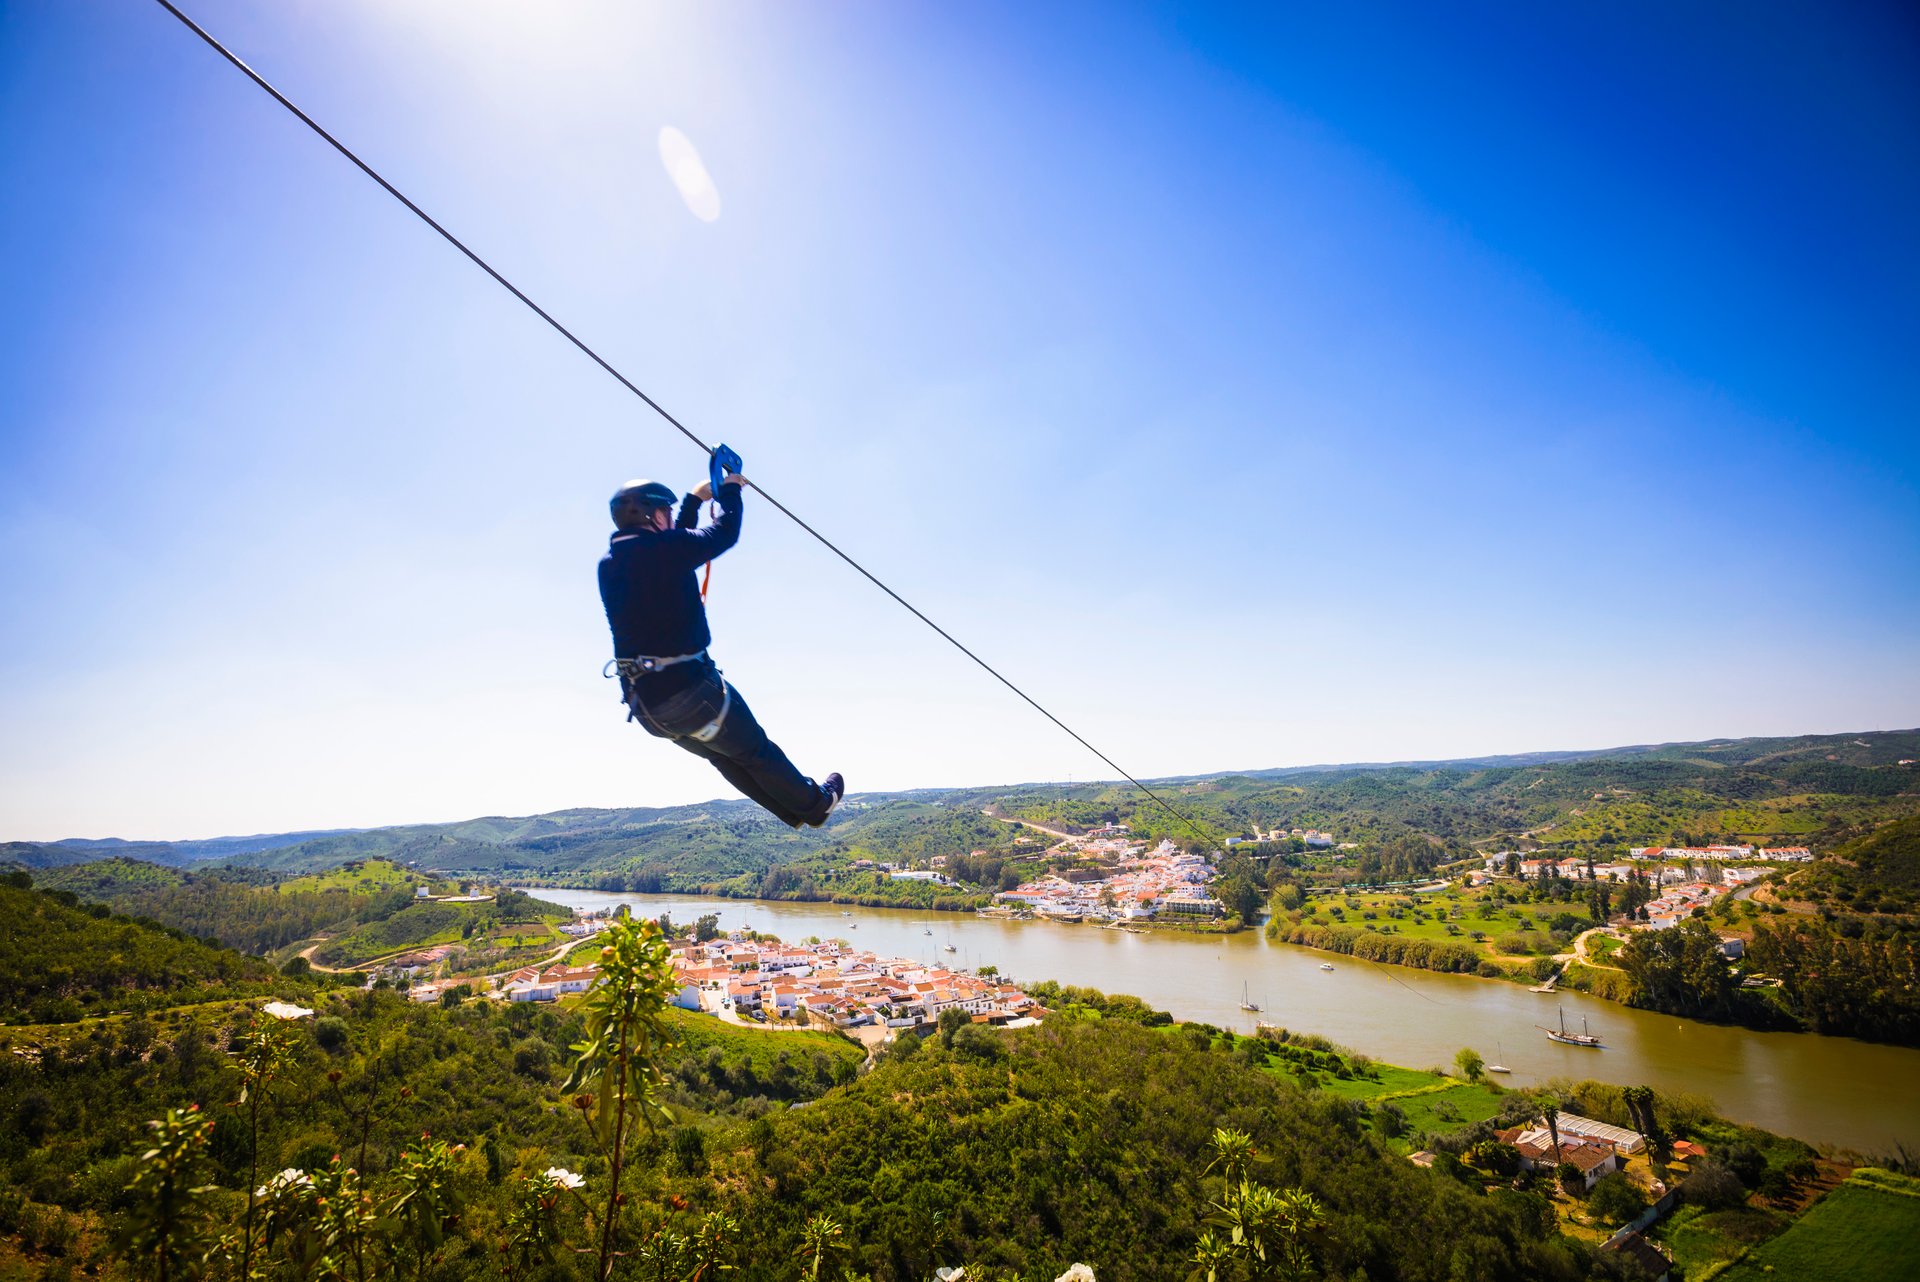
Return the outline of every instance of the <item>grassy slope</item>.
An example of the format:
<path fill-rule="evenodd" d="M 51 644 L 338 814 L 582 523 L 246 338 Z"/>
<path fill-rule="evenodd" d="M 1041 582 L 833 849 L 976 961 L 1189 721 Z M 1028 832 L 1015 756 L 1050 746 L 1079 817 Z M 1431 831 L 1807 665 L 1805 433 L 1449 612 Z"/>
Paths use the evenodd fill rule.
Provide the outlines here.
<path fill-rule="evenodd" d="M 1858 1172 L 1778 1237 L 1757 1246 L 1745 1260 L 1720 1276 L 1727 1282 L 1756 1282 L 1765 1277 L 1781 1282 L 1843 1278 L 1851 1282 L 1904 1282 L 1920 1272 L 1920 1182 L 1882 1172 Z"/>
<path fill-rule="evenodd" d="M 276 887 L 283 894 L 316 893 L 339 891 L 357 894 L 376 894 L 383 891 L 423 884 L 438 888 L 432 877 L 408 870 L 388 860 L 369 860 L 324 870 L 305 876 L 289 877 Z"/>

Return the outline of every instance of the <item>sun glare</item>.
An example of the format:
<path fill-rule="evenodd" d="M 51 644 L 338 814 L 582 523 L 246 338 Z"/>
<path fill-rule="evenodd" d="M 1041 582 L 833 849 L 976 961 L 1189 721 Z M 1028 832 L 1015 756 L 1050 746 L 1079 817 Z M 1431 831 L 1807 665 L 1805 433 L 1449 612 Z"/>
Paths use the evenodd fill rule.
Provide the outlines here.
<path fill-rule="evenodd" d="M 714 222 L 719 217 L 721 208 L 719 194 L 695 146 L 687 136 L 675 127 L 665 125 L 659 132 L 658 144 L 662 163 L 690 211 L 704 222 Z"/>

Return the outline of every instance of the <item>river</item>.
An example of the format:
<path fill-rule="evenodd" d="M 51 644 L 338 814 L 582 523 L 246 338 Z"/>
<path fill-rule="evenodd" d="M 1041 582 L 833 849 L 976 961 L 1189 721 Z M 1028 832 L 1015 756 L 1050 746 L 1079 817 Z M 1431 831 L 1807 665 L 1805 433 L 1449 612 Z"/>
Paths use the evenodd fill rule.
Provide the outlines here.
<path fill-rule="evenodd" d="M 1711 1098 L 1721 1114 L 1783 1134 L 1884 1154 L 1897 1142 L 1920 1149 L 1920 1051 L 1801 1033 L 1754 1032 L 1635 1010 L 1577 993 L 1535 994 L 1516 984 L 1379 965 L 1268 940 L 1258 931 L 1219 937 L 1173 933 L 1130 934 L 1103 928 L 824 904 L 528 888 L 530 895 L 574 907 L 602 908 L 625 902 L 645 917 L 667 912 L 679 924 L 716 912 L 724 930 L 749 926 L 791 940 L 838 937 L 879 953 L 969 968 L 992 964 L 1014 980 L 1048 979 L 1137 996 L 1177 1017 L 1250 1032 L 1256 1019 L 1321 1035 L 1386 1062 L 1416 1068 L 1450 1066 L 1457 1049 L 1470 1044 L 1488 1060 L 1513 1069 L 1507 1081 L 1521 1086 L 1561 1075 L 1687 1091 Z M 1601 1051 L 1551 1043 L 1536 1026 L 1556 1023 L 1562 1010 L 1574 1030 L 1585 1020 L 1607 1043 Z M 1240 1010 L 1243 991 L 1265 1010 L 1258 1016 Z"/>

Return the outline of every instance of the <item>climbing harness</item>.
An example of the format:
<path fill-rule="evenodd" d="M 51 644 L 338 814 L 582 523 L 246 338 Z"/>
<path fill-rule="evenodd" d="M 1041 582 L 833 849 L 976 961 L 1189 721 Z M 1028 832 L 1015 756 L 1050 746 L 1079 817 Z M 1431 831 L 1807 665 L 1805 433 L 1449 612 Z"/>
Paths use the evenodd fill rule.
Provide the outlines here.
<path fill-rule="evenodd" d="M 169 0 L 155 2 L 399 202 L 708 456 L 710 469 L 725 462 L 720 447 L 709 446 L 654 399 L 351 150 Z M 749 481 L 744 483 L 814 539 L 1069 736 L 1205 842 L 1218 845 L 1219 840 L 1131 774 L 979 656 L 763 488 Z"/>
<path fill-rule="evenodd" d="M 720 733 L 730 709 L 732 689 L 723 679 L 720 683 L 722 695 L 720 707 L 715 716 L 702 727 L 683 736 L 673 735 L 647 712 L 640 696 L 637 678 L 653 674 L 683 663 L 709 660 L 705 650 L 694 654 L 675 656 L 642 656 L 609 660 L 603 668 L 603 678 L 620 678 L 623 700 L 629 708 L 628 721 L 644 720 L 668 738 L 684 737 L 708 743 Z"/>

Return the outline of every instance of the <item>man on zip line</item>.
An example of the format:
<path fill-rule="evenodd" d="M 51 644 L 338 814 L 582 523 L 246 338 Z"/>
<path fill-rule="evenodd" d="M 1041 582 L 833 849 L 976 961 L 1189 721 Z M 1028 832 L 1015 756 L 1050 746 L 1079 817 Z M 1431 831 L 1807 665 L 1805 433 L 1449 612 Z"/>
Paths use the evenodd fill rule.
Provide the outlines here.
<path fill-rule="evenodd" d="M 844 780 L 836 771 L 819 783 L 801 773 L 762 729 L 735 688 L 725 681 L 706 651 L 711 639 L 696 570 L 735 545 L 741 531 L 744 477 L 735 471 L 726 475 L 716 495 L 721 514 L 707 526 L 696 528 L 701 504 L 715 498 L 710 480 L 680 500 L 669 486 L 638 479 L 619 488 L 609 505 L 616 530 L 598 568 L 599 588 L 613 637 L 616 669 L 630 717 L 653 734 L 711 762 L 734 787 L 788 825 L 819 827 L 844 795 Z"/>

